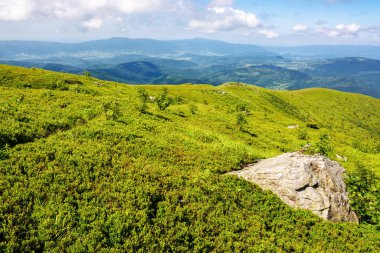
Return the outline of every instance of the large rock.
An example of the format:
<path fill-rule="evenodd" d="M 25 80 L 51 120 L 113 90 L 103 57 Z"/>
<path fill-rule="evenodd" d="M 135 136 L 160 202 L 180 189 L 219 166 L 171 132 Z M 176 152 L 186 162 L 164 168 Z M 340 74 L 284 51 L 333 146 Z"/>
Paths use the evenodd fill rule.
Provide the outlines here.
<path fill-rule="evenodd" d="M 262 160 L 255 164 L 251 165 L 240 171 L 230 173 L 238 176 L 255 183 L 264 189 L 268 189 L 275 193 L 282 201 L 291 206 L 297 208 L 301 208 L 310 210 L 322 218 L 334 221 L 345 221 L 358 223 L 358 219 L 355 213 L 351 210 L 345 184 L 342 177 L 345 170 L 340 164 L 325 157 L 318 155 L 306 155 L 299 152 L 294 153 L 288 153 L 269 159 Z"/>

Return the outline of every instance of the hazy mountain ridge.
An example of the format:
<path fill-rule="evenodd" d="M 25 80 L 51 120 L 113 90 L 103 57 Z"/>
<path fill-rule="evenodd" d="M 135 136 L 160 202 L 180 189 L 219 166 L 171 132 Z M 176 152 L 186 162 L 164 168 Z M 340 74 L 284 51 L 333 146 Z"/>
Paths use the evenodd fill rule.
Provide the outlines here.
<path fill-rule="evenodd" d="M 248 83 L 274 89 L 298 89 L 310 87 L 324 87 L 360 93 L 380 98 L 380 60 L 364 58 L 364 56 L 376 58 L 380 47 L 376 46 L 311 46 L 289 47 L 261 47 L 253 45 L 243 45 L 203 39 L 197 39 L 166 41 L 143 39 L 112 38 L 107 40 L 90 41 L 79 43 L 60 43 L 16 41 L 0 41 L 0 48 L 5 49 L 0 52 L 0 61 L 6 64 L 28 67 L 37 67 L 61 72 L 78 73 L 88 71 L 95 77 L 108 80 L 134 84 L 159 84 L 206 83 L 217 85 L 227 82 L 235 81 Z M 346 57 L 355 55 L 361 57 Z"/>
<path fill-rule="evenodd" d="M 186 53 L 191 53 L 203 55 L 277 55 L 259 46 L 254 45 L 234 44 L 215 40 L 199 39 L 179 40 L 165 41 L 146 39 L 112 38 L 109 39 L 76 43 L 39 42 L 33 41 L 0 41 L 0 48 L 4 49 L 0 52 L 0 57 L 10 60 L 16 60 L 13 58 L 18 57 L 18 60 L 25 56 L 25 60 L 31 57 L 45 56 L 43 57 L 61 56 L 64 54 L 74 56 L 80 53 L 90 58 L 97 52 L 101 54 L 101 52 L 110 54 L 115 53 L 119 54 L 121 52 L 131 54 L 137 54 L 142 53 L 146 55 L 176 55 Z"/>
<path fill-rule="evenodd" d="M 308 60 L 323 59 L 341 58 L 350 57 L 355 57 L 372 58 L 380 60 L 380 46 L 376 45 L 307 45 L 305 46 L 292 46 L 284 47 L 286 46 L 265 47 L 269 50 L 276 52 L 282 56 L 294 59 L 310 59 Z"/>
<path fill-rule="evenodd" d="M 357 57 L 371 58 L 380 60 L 380 46 L 368 45 L 320 45 L 298 46 L 261 46 L 249 44 L 241 44 L 205 39 L 167 40 L 140 39 L 120 38 L 111 38 L 109 39 L 72 43 L 33 41 L 0 41 L 0 49 L 1 47 L 0 57 L 5 60 L 24 60 L 33 57 L 48 57 L 59 56 L 61 57 L 69 55 L 76 56 L 81 53 L 83 58 L 85 56 L 89 58 L 96 56 L 96 51 L 104 57 L 113 53 L 155 55 L 155 56 L 188 54 L 203 55 L 224 55 L 245 56 L 249 55 L 260 56 L 281 56 L 293 58 L 328 59 L 334 58 Z"/>

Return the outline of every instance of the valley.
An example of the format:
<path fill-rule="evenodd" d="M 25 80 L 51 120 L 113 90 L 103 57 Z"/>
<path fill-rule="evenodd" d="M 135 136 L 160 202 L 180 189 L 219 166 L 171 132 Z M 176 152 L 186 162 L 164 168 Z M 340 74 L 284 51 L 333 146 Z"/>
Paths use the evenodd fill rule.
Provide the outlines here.
<path fill-rule="evenodd" d="M 293 90 L 305 88 L 320 87 L 358 93 L 380 98 L 380 56 L 376 52 L 380 50 L 374 46 L 326 46 L 292 47 L 262 47 L 253 45 L 235 44 L 212 40 L 200 39 L 169 41 L 139 39 L 114 38 L 106 40 L 92 41 L 74 44 L 39 42 L 0 42 L 0 47 L 5 48 L 0 57 L 0 62 L 11 65 L 27 67 L 36 67 L 56 71 L 78 74 L 88 71 L 92 76 L 97 78 L 131 84 L 181 84 L 186 83 L 219 85 L 228 82 L 241 82 L 271 89 Z M 37 50 L 42 45 L 47 50 L 41 51 Z M 327 54 L 333 50 L 334 54 Z"/>

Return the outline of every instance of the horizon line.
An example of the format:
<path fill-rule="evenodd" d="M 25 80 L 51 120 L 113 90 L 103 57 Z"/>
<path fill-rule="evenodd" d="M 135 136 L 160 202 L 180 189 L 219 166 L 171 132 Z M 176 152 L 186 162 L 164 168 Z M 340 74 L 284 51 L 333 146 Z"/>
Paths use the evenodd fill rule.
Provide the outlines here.
<path fill-rule="evenodd" d="M 231 44 L 244 45 L 258 46 L 265 47 L 291 47 L 314 46 L 373 46 L 375 47 L 380 46 L 380 44 L 352 44 L 348 43 L 344 44 L 341 43 L 337 44 L 331 43 L 333 44 L 320 44 L 322 43 L 314 44 L 307 44 L 309 43 L 301 44 L 291 44 L 287 43 L 281 44 L 282 43 L 270 44 L 264 44 L 260 43 L 256 44 L 252 43 L 241 43 L 218 39 L 214 39 L 198 37 L 178 39 L 160 39 L 144 37 L 125 37 L 116 36 L 112 37 L 108 37 L 95 39 L 82 40 L 78 41 L 70 41 L 38 40 L 33 40 L 11 39 L 0 39 L 0 42 L 38 42 L 49 43 L 72 44 L 79 44 L 88 42 L 99 41 L 104 41 L 114 39 L 118 39 L 141 40 L 148 40 L 164 42 L 177 41 L 201 40 L 220 42 Z"/>

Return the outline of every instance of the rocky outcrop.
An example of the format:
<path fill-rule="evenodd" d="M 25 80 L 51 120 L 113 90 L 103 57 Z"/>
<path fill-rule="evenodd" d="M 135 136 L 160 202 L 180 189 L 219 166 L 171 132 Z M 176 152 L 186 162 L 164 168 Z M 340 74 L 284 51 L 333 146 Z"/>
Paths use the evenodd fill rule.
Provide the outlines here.
<path fill-rule="evenodd" d="M 276 157 L 269 159 L 262 160 L 255 164 L 251 165 L 240 171 L 230 173 L 238 176 L 255 183 L 264 189 L 268 189 L 275 193 L 282 201 L 291 206 L 297 208 L 301 208 L 310 210 L 322 218 L 334 221 L 345 221 L 358 223 L 358 219 L 355 213 L 351 210 L 345 184 L 343 180 L 343 174 L 345 170 L 340 164 L 325 157 L 318 155 L 306 155 L 299 152 L 294 153 L 286 153 Z"/>

